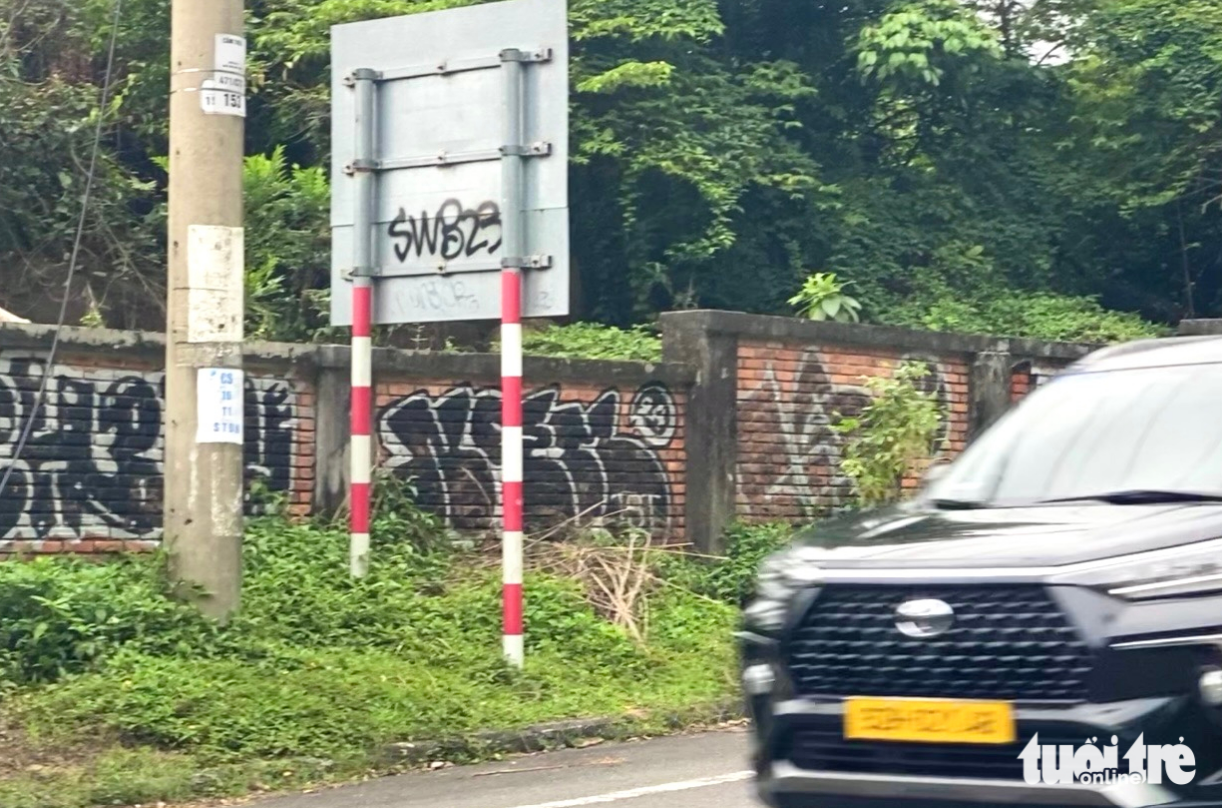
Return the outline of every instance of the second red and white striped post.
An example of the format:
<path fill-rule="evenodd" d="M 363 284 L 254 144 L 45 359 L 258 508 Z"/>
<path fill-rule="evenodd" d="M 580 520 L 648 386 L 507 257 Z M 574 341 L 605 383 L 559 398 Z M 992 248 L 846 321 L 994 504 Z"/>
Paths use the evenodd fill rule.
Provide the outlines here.
<path fill-rule="evenodd" d="M 374 177 L 374 143 L 373 118 L 375 103 L 375 72 L 362 69 L 354 71 L 351 78 L 355 94 L 355 151 L 350 168 L 354 180 L 352 310 L 350 432 L 350 574 L 357 578 L 365 577 L 369 569 L 370 543 L 372 454 L 372 370 L 373 270 L 372 232 Z"/>
<path fill-rule="evenodd" d="M 350 543 L 350 572 L 353 577 L 363 577 L 368 571 L 370 548 L 372 445 L 371 423 L 372 401 L 372 358 L 371 327 L 372 287 L 366 278 L 364 283 L 355 285 L 353 291 L 353 329 L 351 351 L 351 394 Z"/>
<path fill-rule="evenodd" d="M 506 659 L 515 665 L 522 666 L 524 658 L 523 621 L 523 479 L 524 473 L 523 446 L 521 291 L 520 269 L 513 267 L 502 270 L 502 300 L 503 308 L 501 332 L 502 398 L 502 489 L 503 511 L 503 649 Z"/>
<path fill-rule="evenodd" d="M 504 147 L 502 151 L 502 202 L 501 209 L 502 244 L 501 345 L 502 383 L 503 651 L 507 661 L 518 668 L 524 664 L 524 607 L 523 586 L 524 474 L 522 384 L 522 270 L 526 262 L 522 212 L 522 63 L 526 55 L 515 49 L 507 49 L 500 54 L 504 83 Z"/>

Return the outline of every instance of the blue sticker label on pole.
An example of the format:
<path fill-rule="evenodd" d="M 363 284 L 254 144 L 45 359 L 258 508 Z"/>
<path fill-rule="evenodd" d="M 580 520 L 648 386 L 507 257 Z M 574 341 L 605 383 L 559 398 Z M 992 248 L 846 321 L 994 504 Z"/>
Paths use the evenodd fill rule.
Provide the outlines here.
<path fill-rule="evenodd" d="M 231 443 L 241 445 L 244 441 L 244 410 L 243 406 L 244 378 L 243 371 L 227 368 L 203 368 L 198 370 L 197 401 L 198 422 L 197 443 Z"/>

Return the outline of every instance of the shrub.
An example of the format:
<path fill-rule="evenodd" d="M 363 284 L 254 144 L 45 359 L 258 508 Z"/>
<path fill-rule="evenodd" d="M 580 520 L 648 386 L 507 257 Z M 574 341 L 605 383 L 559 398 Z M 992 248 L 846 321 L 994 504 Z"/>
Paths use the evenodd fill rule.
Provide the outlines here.
<path fill-rule="evenodd" d="M 543 328 L 526 330 L 523 335 L 523 350 L 525 354 L 542 356 L 627 361 L 656 362 L 661 360 L 661 339 L 647 326 L 637 326 L 625 329 L 593 323 L 574 323 L 566 325 L 550 325 Z M 495 343 L 492 350 L 497 350 Z"/>
<path fill-rule="evenodd" d="M 738 527 L 730 532 L 728 558 L 702 561 L 661 552 L 665 584 L 652 583 L 642 595 L 643 640 L 601 616 L 579 579 L 553 572 L 526 573 L 526 667 L 510 667 L 501 656 L 500 567 L 482 556 L 453 549 L 438 523 L 411 504 L 409 491 L 393 480 L 380 483 L 369 574 L 358 580 L 348 575 L 348 533 L 339 524 L 295 523 L 275 513 L 249 520 L 244 549 L 243 609 L 223 628 L 166 597 L 159 558 L 135 557 L 101 565 L 63 557 L 0 565 L 0 609 L 9 617 L 0 627 L 5 643 L 4 674 L 16 691 L 3 705 L 4 721 L 39 748 L 81 748 L 85 739 L 103 754 L 62 780 L 74 808 L 103 793 L 106 799 L 154 802 L 236 789 L 189 777 L 203 766 L 244 771 L 264 760 L 323 758 L 367 766 L 373 753 L 388 742 L 449 737 L 489 728 L 512 730 L 544 721 L 581 716 L 640 714 L 646 723 L 724 700 L 736 692 L 732 635 L 739 599 L 749 586 L 760 558 L 788 539 L 784 526 Z M 0 784 L 0 799 L 31 806 L 26 792 Z"/>
<path fill-rule="evenodd" d="M 914 470 L 918 461 L 929 458 L 940 425 L 939 408 L 934 396 L 917 389 L 913 382 L 928 374 L 928 368 L 923 363 L 909 362 L 900 365 L 893 377 L 867 377 L 864 382 L 872 397 L 859 417 L 842 418 L 832 426 L 834 430 L 850 437 L 844 449 L 841 470 L 852 479 L 861 503 L 867 507 L 893 501 L 900 497 L 905 476 Z"/>
<path fill-rule="evenodd" d="M 1169 329 L 1142 319 L 1138 314 L 1104 309 L 1094 297 L 1076 297 L 1043 292 L 1029 293 L 1007 290 L 1004 294 L 978 299 L 966 299 L 946 290 L 935 295 L 919 294 L 900 305 L 879 313 L 882 321 L 890 324 L 946 331 L 1102 344 L 1135 340 L 1166 335 Z"/>
<path fill-rule="evenodd" d="M 163 596 L 158 566 L 146 557 L 99 566 L 64 558 L 0 566 L 4 612 L 19 616 L 1 627 L 10 638 L 9 675 L 14 683 L 43 685 L 11 700 L 8 707 L 43 744 L 87 736 L 191 753 L 194 760 L 240 761 L 258 757 L 362 755 L 387 742 L 522 725 L 578 715 L 619 714 L 636 706 L 687 707 L 731 694 L 733 607 L 671 586 L 647 595 L 650 634 L 643 644 L 597 614 L 578 581 L 557 574 L 527 573 L 525 604 L 527 667 L 519 672 L 502 659 L 499 568 L 434 542 L 429 550 L 390 527 L 376 534 L 368 577 L 354 580 L 347 571 L 348 533 L 338 526 L 295 524 L 275 515 L 250 520 L 246 539 L 243 608 L 223 629 Z M 713 573 L 706 588 L 716 592 L 725 573 Z M 409 510 L 396 518 L 411 526 L 416 518 Z"/>
<path fill-rule="evenodd" d="M 485 728 L 512 729 L 545 720 L 581 715 L 616 714 L 635 705 L 676 706 L 718 699 L 730 692 L 725 674 L 732 659 L 733 609 L 683 592 L 660 593 L 650 613 L 657 626 L 648 648 L 633 642 L 625 632 L 598 617 L 573 581 L 545 575 L 526 576 L 527 665 L 523 672 L 509 667 L 501 657 L 499 577 L 492 569 L 441 582 L 441 594 L 420 594 L 421 578 L 397 574 L 407 568 L 397 563 L 379 564 L 364 581 L 352 582 L 341 563 L 333 574 L 301 561 L 305 553 L 288 549 L 295 539 L 324 537 L 321 557 L 343 557 L 325 544 L 342 545 L 343 533 L 293 532 L 263 540 L 265 554 L 279 546 L 296 560 L 256 566 L 244 615 L 230 627 L 229 645 L 220 653 L 159 655 L 137 647 L 120 648 L 93 669 L 27 695 L 18 705 L 26 724 L 46 740 L 86 733 L 164 749 L 189 751 L 204 760 L 235 760 L 256 757 L 361 755 L 391 741 L 442 737 Z"/>
<path fill-rule="evenodd" d="M 214 642 L 219 630 L 194 610 L 165 597 L 157 559 L 126 560 L 104 565 L 71 558 L 41 558 L 28 562 L 0 563 L 0 670 L 0 682 L 19 685 L 49 682 L 90 668 L 121 647 L 132 646 L 153 653 L 195 653 Z"/>
<path fill-rule="evenodd" d="M 861 303 L 842 291 L 851 284 L 837 280 L 835 273 L 819 272 L 806 278 L 799 292 L 788 300 L 789 304 L 796 307 L 800 315 L 813 320 L 829 320 L 843 322 L 858 322 Z"/>

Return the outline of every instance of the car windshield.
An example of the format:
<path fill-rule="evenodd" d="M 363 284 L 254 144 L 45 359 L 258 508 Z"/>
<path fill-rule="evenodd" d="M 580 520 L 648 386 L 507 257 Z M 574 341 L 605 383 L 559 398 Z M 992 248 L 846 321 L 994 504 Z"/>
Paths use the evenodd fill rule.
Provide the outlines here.
<path fill-rule="evenodd" d="M 1222 364 L 1194 365 L 1066 373 L 1040 386 L 975 441 L 925 493 L 925 498 L 943 507 L 1017 506 L 1059 500 L 1088 499 L 1109 494 L 1118 501 L 1138 502 L 1222 496 Z"/>

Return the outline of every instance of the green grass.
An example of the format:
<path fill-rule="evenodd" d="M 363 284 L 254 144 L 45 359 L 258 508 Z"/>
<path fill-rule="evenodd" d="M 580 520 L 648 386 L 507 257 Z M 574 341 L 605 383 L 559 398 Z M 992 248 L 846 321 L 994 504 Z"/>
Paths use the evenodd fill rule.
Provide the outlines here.
<path fill-rule="evenodd" d="M 511 668 L 500 657 L 499 571 L 480 556 L 438 549 L 437 526 L 409 508 L 385 507 L 376 528 L 370 577 L 355 582 L 346 575 L 347 535 L 340 529 L 265 519 L 251 523 L 246 541 L 244 603 L 240 617 L 222 629 L 164 597 L 157 560 L 145 558 L 100 565 L 65 558 L 0 565 L 0 607 L 18 618 L 0 623 L 1 675 L 5 695 L 0 710 L 0 804 L 8 808 L 70 808 L 178 801 L 351 778 L 385 766 L 380 752 L 393 742 L 451 738 L 488 730 L 511 730 L 559 719 L 623 715 L 637 732 L 662 731 L 672 713 L 696 716 L 736 695 L 732 638 L 738 598 L 759 556 L 785 537 L 781 528 L 737 532 L 730 560 L 704 563 L 667 557 L 655 566 L 670 584 L 651 588 L 646 601 L 648 631 L 642 643 L 595 611 L 578 581 L 561 574 L 530 574 L 526 582 L 527 663 L 522 671 Z"/>
<path fill-rule="evenodd" d="M 189 755 L 146 748 L 129 749 L 111 745 L 86 762 L 73 766 L 41 769 L 0 780 L 0 804 L 8 808 L 79 808 L 83 806 L 133 806 L 235 796 L 261 791 L 288 790 L 351 779 L 370 771 L 357 760 L 341 762 L 313 759 L 257 760 L 207 767 Z"/>

